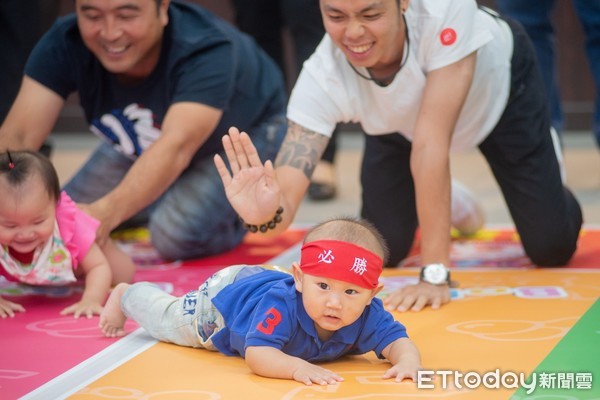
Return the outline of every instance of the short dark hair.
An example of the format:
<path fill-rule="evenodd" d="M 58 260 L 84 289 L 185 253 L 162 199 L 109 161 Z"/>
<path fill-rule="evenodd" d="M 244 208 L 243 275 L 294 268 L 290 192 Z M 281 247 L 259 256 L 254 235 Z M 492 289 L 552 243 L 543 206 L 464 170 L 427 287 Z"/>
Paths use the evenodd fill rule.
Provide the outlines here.
<path fill-rule="evenodd" d="M 160 2 L 161 4 L 162 0 L 154 0 L 156 1 L 157 9 L 157 11 L 160 7 Z M 73 3 L 77 2 L 75 1 L 77 0 L 73 0 Z M 396 0 L 398 1 L 400 0 Z"/>
<path fill-rule="evenodd" d="M 37 173 L 41 177 L 47 192 L 50 198 L 57 202 L 60 197 L 60 188 L 59 179 L 55 168 L 48 158 L 40 153 L 27 150 L 21 151 L 13 151 L 0 153 L 0 176 L 5 176 L 6 180 L 11 187 L 17 187 L 23 184 L 30 177 Z"/>
<path fill-rule="evenodd" d="M 389 258 L 389 249 L 384 238 L 374 225 L 369 220 L 348 216 L 342 216 L 327 220 L 318 224 L 309 230 L 305 236 L 304 243 L 306 243 L 317 240 L 337 240 L 351 243 L 364 248 L 379 255 L 383 261 L 383 265 L 386 266 Z"/>

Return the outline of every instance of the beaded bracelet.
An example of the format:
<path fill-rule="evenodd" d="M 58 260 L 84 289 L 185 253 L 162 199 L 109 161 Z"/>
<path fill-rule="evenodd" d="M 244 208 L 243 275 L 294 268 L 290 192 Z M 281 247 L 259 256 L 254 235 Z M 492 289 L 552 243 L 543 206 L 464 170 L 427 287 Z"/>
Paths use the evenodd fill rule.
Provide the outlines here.
<path fill-rule="evenodd" d="M 252 233 L 255 233 L 259 231 L 263 233 L 270 229 L 274 229 L 278 223 L 280 223 L 282 220 L 281 214 L 283 213 L 284 209 L 280 206 L 277 210 L 275 215 L 272 220 L 259 226 L 246 223 L 240 216 L 240 221 L 241 221 L 245 229 Z"/>

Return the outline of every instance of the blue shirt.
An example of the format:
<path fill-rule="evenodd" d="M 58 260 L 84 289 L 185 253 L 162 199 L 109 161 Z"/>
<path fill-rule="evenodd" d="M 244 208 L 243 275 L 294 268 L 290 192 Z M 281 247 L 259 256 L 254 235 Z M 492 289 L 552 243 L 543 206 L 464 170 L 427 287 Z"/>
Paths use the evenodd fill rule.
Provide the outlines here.
<path fill-rule="evenodd" d="M 223 115 L 217 127 L 198 152 L 200 157 L 208 157 L 222 149 L 221 138 L 231 126 L 236 126 L 252 135 L 253 127 L 259 125 L 272 115 L 285 115 L 286 92 L 282 75 L 278 67 L 258 46 L 251 38 L 198 5 L 172 1 L 169 7 L 169 22 L 165 29 L 159 61 L 152 73 L 142 81 L 134 84 L 125 84 L 119 81 L 116 75 L 107 71 L 82 41 L 75 14 L 59 18 L 34 48 L 25 69 L 27 75 L 66 99 L 72 92 L 76 92 L 92 131 L 113 143 L 116 149 L 132 158 L 136 158 L 159 137 L 163 120 L 170 106 L 178 102 L 196 102 L 222 110 Z"/>
<path fill-rule="evenodd" d="M 314 323 L 304 309 L 300 292 L 296 291 L 293 277 L 288 274 L 276 271 L 267 270 L 239 280 L 224 288 L 213 299 L 213 303 L 224 317 L 226 327 L 212 337 L 212 341 L 219 351 L 228 355 L 240 355 L 244 358 L 246 346 L 270 346 L 278 349 L 289 355 L 298 357 L 310 362 L 323 362 L 337 359 L 344 355 L 355 355 L 374 351 L 379 358 L 383 358 L 381 353 L 386 346 L 400 338 L 407 337 L 406 329 L 402 324 L 394 320 L 392 314 L 385 310 L 380 299 L 375 298 L 354 323 L 337 331 L 325 342 L 320 342 Z"/>

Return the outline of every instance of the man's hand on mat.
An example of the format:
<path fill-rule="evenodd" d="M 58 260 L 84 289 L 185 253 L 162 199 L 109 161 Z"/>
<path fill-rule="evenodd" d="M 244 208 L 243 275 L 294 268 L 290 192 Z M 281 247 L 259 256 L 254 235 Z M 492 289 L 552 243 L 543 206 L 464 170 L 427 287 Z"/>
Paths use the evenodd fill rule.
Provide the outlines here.
<path fill-rule="evenodd" d="M 4 318 L 11 317 L 11 318 L 15 316 L 15 312 L 25 312 L 25 308 L 21 305 L 2 298 L 0 296 L 0 317 Z"/>
<path fill-rule="evenodd" d="M 388 295 L 384 300 L 384 304 L 388 310 L 396 310 L 402 312 L 409 310 L 414 311 L 419 311 L 428 305 L 433 309 L 438 309 L 443 305 L 450 301 L 450 291 L 448 285 L 441 285 L 437 286 L 424 282 L 419 282 L 418 284 L 406 286 Z"/>
<path fill-rule="evenodd" d="M 82 299 L 81 301 L 63 309 L 60 313 L 60 315 L 64 315 L 73 314 L 75 319 L 81 316 L 85 316 L 88 318 L 92 318 L 94 314 L 99 315 L 102 311 L 103 307 L 99 302 L 95 301 L 88 301 Z"/>
<path fill-rule="evenodd" d="M 271 219 L 280 205 L 280 190 L 272 162 L 269 160 L 263 165 L 256 149 L 247 133 L 241 132 L 233 126 L 222 139 L 223 145 L 231 171 L 231 174 L 221 156 L 215 155 L 214 162 L 223 183 L 227 197 L 231 205 L 245 222 L 252 224 L 261 224 Z"/>
<path fill-rule="evenodd" d="M 337 383 L 343 381 L 343 377 L 332 371 L 319 366 L 307 362 L 294 371 L 293 375 L 293 379 L 298 382 L 303 383 L 310 386 L 314 383 L 320 385 L 332 385 Z"/>

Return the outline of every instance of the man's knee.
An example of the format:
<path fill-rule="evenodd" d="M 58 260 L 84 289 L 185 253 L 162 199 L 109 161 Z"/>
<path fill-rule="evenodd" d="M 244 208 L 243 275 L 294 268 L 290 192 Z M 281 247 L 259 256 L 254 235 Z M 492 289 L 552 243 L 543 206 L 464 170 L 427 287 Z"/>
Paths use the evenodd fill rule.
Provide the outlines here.
<path fill-rule="evenodd" d="M 410 249 L 410 246 L 405 247 L 403 246 L 401 247 L 396 247 L 392 249 L 390 249 L 390 252 L 389 259 L 387 267 L 393 268 L 399 265 L 401 261 L 405 259 L 407 256 Z"/>
<path fill-rule="evenodd" d="M 524 244 L 525 251 L 527 255 L 534 264 L 541 267 L 559 267 L 567 265 L 575 252 L 577 246 L 575 240 L 575 243 L 564 236 L 548 239 L 534 243 Z"/>
<path fill-rule="evenodd" d="M 393 268 L 400 264 L 408 255 L 413 246 L 414 236 L 414 232 L 411 236 L 410 231 L 406 230 L 402 234 L 398 235 L 394 232 L 388 232 L 388 234 L 382 233 L 390 250 L 390 252 L 387 267 Z"/>

